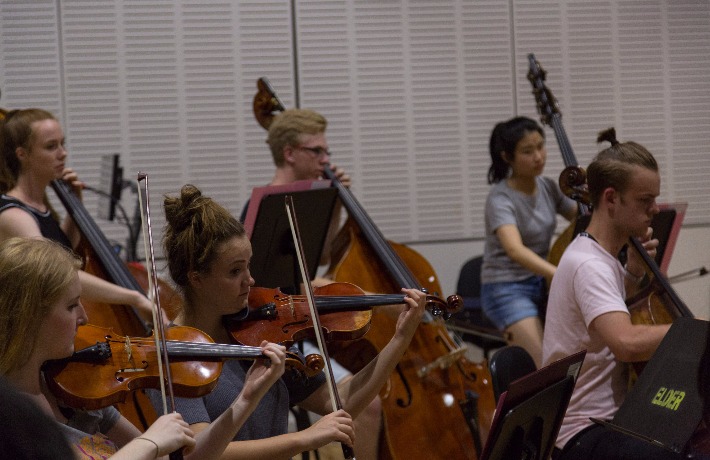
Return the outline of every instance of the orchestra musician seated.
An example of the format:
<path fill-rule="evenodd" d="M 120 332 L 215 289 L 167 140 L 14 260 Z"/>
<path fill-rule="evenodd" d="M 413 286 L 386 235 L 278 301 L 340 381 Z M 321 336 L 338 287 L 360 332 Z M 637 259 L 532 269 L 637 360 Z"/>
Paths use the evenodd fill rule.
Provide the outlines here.
<path fill-rule="evenodd" d="M 79 299 L 82 287 L 78 276 L 80 260 L 56 242 L 47 239 L 14 237 L 0 242 L 0 332 L 3 347 L 0 351 L 0 375 L 16 390 L 26 396 L 47 416 L 53 420 L 71 447 L 76 458 L 154 459 L 184 448 L 184 459 L 217 459 L 273 383 L 283 374 L 285 362 L 285 348 L 279 345 L 264 343 L 261 350 L 268 359 L 260 359 L 252 365 L 238 394 L 221 416 L 213 421 L 208 429 L 195 433 L 177 412 L 159 417 L 143 434 L 112 406 L 90 411 L 65 406 L 50 390 L 42 369 L 45 362 L 70 357 L 74 351 L 74 341 L 77 329 L 87 322 L 86 313 Z M 86 374 L 87 394 L 94 394 L 102 384 Z M 6 413 L 4 417 L 12 417 L 17 414 Z"/>
<path fill-rule="evenodd" d="M 419 290 L 403 289 L 405 304 L 399 316 L 393 337 L 376 358 L 348 381 L 337 385 L 344 409 L 332 412 L 330 395 L 323 372 L 308 379 L 288 371 L 270 390 L 223 455 L 222 459 L 287 459 L 302 452 L 319 448 L 331 442 L 338 442 L 353 446 L 354 438 L 351 415 L 356 417 L 378 393 L 406 350 L 423 316 L 426 296 Z M 164 201 L 166 221 L 163 244 L 171 278 L 183 293 L 183 308 L 175 319 L 177 324 L 195 327 L 207 333 L 218 343 L 231 343 L 232 338 L 223 321 L 223 316 L 238 313 L 247 307 L 250 289 L 255 283 L 249 271 L 252 248 L 243 225 L 224 208 L 193 186 L 185 185 L 177 197 L 167 196 Z M 201 398 L 176 398 L 177 409 L 196 433 L 206 429 L 224 412 L 244 384 L 245 371 L 239 361 L 227 361 L 216 387 L 211 393 Z M 295 404 L 324 416 L 304 431 L 288 433 L 288 408 Z M 154 405 L 158 404 L 156 394 L 151 394 Z"/>
<path fill-rule="evenodd" d="M 556 443 L 559 453 L 556 460 L 615 459 L 670 459 L 683 457 L 638 439 L 592 422 L 589 417 L 605 420 L 611 419 L 620 407 L 628 390 L 628 363 L 648 361 L 669 329 L 669 324 L 637 324 L 632 322 L 625 300 L 638 289 L 638 284 L 645 272 L 645 262 L 635 250 L 626 250 L 630 237 L 637 238 L 652 258 L 659 243 L 653 238 L 650 226 L 653 216 L 659 212 L 656 200 L 660 193 L 660 176 L 657 161 L 646 148 L 634 142 L 618 142 L 613 128 L 600 134 L 599 140 L 609 141 L 612 146 L 599 152 L 587 169 L 589 197 L 593 210 L 588 228 L 573 240 L 563 254 L 551 285 L 543 341 L 543 365 L 580 350 L 588 350 Z"/>

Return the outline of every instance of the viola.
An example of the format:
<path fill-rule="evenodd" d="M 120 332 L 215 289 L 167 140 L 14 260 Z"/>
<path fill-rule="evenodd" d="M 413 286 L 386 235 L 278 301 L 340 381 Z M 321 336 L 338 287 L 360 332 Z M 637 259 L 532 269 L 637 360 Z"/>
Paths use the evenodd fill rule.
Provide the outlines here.
<path fill-rule="evenodd" d="M 303 295 L 286 295 L 278 289 L 255 287 L 250 288 L 246 315 L 239 313 L 225 318 L 226 325 L 236 343 L 248 345 L 257 345 L 263 340 L 288 345 L 306 339 L 314 338 L 315 332 L 307 301 L 307 297 Z M 320 321 L 327 341 L 355 340 L 360 338 L 369 330 L 372 307 L 403 304 L 405 295 L 401 294 L 384 294 L 366 295 L 362 289 L 351 283 L 340 282 L 314 288 L 314 301 L 320 316 Z M 446 303 L 434 295 L 426 295 L 427 310 L 436 316 L 451 314 L 461 309 L 463 303 L 460 296 L 450 296 Z"/>
<path fill-rule="evenodd" d="M 93 325 L 86 325 L 79 328 L 75 340 L 75 352 L 70 358 L 47 362 L 43 369 L 48 386 L 55 396 L 70 407 L 87 410 L 93 410 L 124 402 L 130 394 L 136 390 L 146 388 L 158 389 L 161 381 L 154 337 L 131 337 L 118 335 L 112 329 Z M 176 396 L 187 397 L 200 397 L 212 391 L 222 370 L 223 362 L 228 359 L 251 360 L 268 359 L 262 352 L 260 347 L 228 344 L 217 344 L 205 333 L 189 326 L 174 326 L 166 329 L 166 347 L 170 362 L 173 386 Z M 286 366 L 304 376 L 311 377 L 323 369 L 323 359 L 318 355 L 310 355 L 304 360 L 292 353 L 287 353 Z"/>

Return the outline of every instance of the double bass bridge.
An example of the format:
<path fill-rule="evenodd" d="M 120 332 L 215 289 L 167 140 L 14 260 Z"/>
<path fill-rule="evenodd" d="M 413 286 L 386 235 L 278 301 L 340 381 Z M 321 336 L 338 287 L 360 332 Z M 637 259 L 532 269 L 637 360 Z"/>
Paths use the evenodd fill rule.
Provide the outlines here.
<path fill-rule="evenodd" d="M 421 367 L 417 370 L 417 374 L 420 378 L 424 377 L 436 369 L 446 369 L 456 363 L 459 359 L 463 358 L 466 352 L 466 348 L 462 347 L 458 347 L 444 355 L 438 357 L 432 362 Z"/>

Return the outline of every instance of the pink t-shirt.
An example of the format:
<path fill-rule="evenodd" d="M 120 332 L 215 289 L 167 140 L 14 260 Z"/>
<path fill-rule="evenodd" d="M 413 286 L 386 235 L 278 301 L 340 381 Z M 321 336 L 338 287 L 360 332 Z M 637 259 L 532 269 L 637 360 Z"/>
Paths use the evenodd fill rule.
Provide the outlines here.
<path fill-rule="evenodd" d="M 588 327 L 595 318 L 609 312 L 628 312 L 625 302 L 624 269 L 620 262 L 591 238 L 578 236 L 567 248 L 561 259 L 550 288 L 543 343 L 543 366 L 586 348 L 587 353 L 556 442 L 557 447 L 562 448 L 573 435 L 593 423 L 589 418 L 611 419 L 617 411 L 626 395 L 628 381 L 628 366 L 617 360 L 599 336 L 590 334 Z"/>

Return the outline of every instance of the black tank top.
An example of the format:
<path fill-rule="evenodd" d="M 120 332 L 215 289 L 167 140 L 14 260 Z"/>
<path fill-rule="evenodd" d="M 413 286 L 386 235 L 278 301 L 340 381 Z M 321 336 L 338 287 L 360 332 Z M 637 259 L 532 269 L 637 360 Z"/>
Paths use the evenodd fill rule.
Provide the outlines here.
<path fill-rule="evenodd" d="M 72 244 L 57 222 L 52 216 L 49 210 L 45 212 L 41 212 L 34 208 L 23 203 L 15 198 L 2 194 L 0 197 L 0 213 L 12 207 L 19 208 L 29 213 L 36 220 L 42 235 L 46 238 L 57 242 L 69 249 L 72 249 Z"/>

